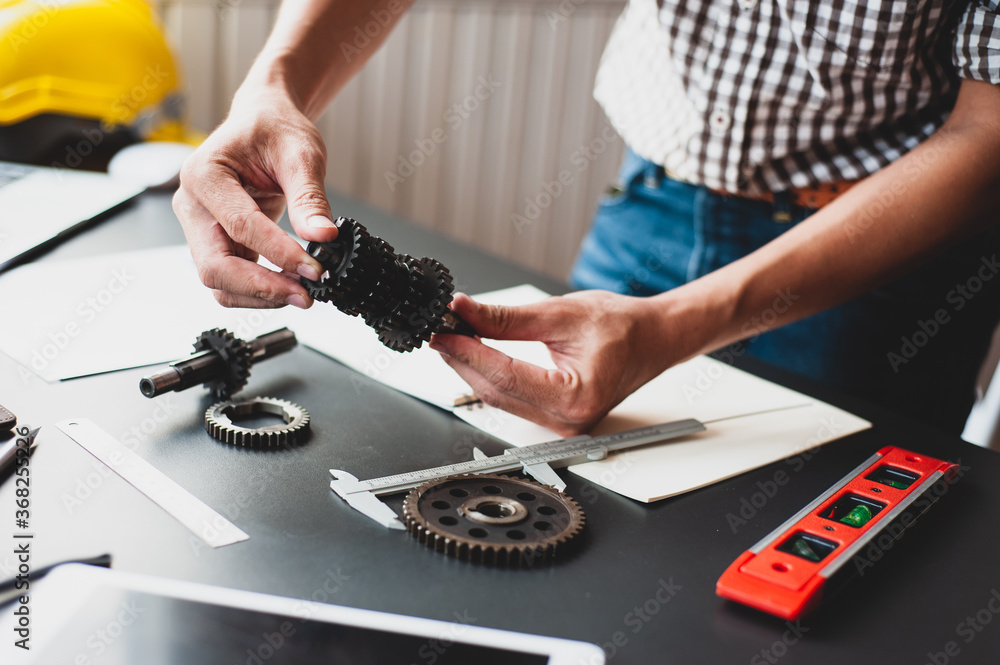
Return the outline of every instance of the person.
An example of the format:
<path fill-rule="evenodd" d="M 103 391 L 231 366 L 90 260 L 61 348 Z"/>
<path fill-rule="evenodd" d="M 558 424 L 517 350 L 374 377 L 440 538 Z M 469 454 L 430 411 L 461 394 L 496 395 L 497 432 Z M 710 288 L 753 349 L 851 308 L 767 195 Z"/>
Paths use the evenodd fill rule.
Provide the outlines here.
<path fill-rule="evenodd" d="M 750 354 L 853 392 L 942 428 L 959 431 L 972 400 L 971 386 L 998 317 L 997 194 L 1000 189 L 1000 1 L 888 0 L 832 4 L 811 0 L 700 0 L 684 3 L 632 0 L 612 33 L 597 77 L 596 96 L 628 145 L 618 193 L 602 203 L 573 271 L 573 281 L 586 289 L 524 307 L 491 307 L 459 293 L 451 306 L 485 338 L 540 340 L 548 346 L 557 369 L 544 369 L 508 357 L 471 337 L 436 335 L 431 344 L 484 401 L 568 435 L 586 431 L 626 396 L 677 362 L 724 347 L 732 355 Z M 295 277 L 317 278 L 321 267 L 275 224 L 286 203 L 294 232 L 308 241 L 330 241 L 336 234 L 324 189 L 326 151 L 313 121 L 386 36 L 408 6 L 402 1 L 285 0 L 267 43 L 234 98 L 229 116 L 184 166 L 174 204 L 203 282 L 226 307 L 308 307 L 312 301 Z M 384 29 L 349 58 L 340 46 L 375 15 Z M 256 264 L 262 254 L 284 271 L 278 274 Z"/>

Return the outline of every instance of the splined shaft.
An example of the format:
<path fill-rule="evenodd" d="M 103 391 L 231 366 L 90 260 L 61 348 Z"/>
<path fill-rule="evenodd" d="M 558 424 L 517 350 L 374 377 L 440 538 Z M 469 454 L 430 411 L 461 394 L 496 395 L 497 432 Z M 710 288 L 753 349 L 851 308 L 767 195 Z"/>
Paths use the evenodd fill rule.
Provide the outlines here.
<path fill-rule="evenodd" d="M 143 395 L 152 398 L 170 391 L 181 391 L 204 383 L 216 399 L 227 399 L 245 385 L 252 365 L 290 350 L 298 344 L 295 334 L 286 327 L 260 336 L 248 342 L 236 337 L 224 329 L 217 328 L 201 333 L 194 343 L 196 353 L 190 358 L 173 363 L 163 372 L 141 379 L 139 387 Z"/>

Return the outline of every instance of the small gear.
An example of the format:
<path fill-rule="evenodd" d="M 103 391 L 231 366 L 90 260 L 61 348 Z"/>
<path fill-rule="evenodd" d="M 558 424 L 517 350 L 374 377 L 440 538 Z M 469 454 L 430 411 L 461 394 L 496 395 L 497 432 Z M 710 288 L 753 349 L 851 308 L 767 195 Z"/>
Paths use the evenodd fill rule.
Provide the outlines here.
<path fill-rule="evenodd" d="M 558 556 L 581 532 L 585 522 L 584 513 L 576 501 L 537 482 L 491 474 L 472 475 L 466 474 L 430 481 L 410 491 L 403 504 L 403 519 L 408 531 L 422 542 L 436 550 L 460 558 L 482 563 L 516 567 L 545 562 Z"/>
<path fill-rule="evenodd" d="M 305 409 L 289 401 L 265 397 L 256 397 L 243 400 L 220 402 L 210 407 L 205 414 L 205 427 L 210 435 L 222 442 L 242 447 L 257 448 L 274 448 L 292 445 L 299 441 L 309 430 L 310 416 Z M 256 427 L 244 427 L 238 424 L 238 420 L 259 417 L 266 415 L 278 416 L 283 419 L 284 424 Z"/>
<path fill-rule="evenodd" d="M 252 360 L 252 352 L 250 344 L 222 328 L 216 328 L 201 333 L 194 343 L 195 352 L 213 351 L 217 353 L 225 363 L 225 368 L 221 375 L 204 384 L 215 399 L 225 400 L 243 388 L 249 377 Z"/>

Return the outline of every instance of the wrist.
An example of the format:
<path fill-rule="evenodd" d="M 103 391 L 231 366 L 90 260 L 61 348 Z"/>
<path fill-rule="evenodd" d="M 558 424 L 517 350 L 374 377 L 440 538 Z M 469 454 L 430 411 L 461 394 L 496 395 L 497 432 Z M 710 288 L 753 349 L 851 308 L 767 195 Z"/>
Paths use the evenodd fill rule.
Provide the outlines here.
<path fill-rule="evenodd" d="M 643 299 L 643 306 L 648 312 L 644 317 L 650 326 L 653 334 L 657 334 L 669 348 L 665 349 L 668 362 L 663 369 L 696 356 L 707 353 L 738 339 L 738 317 L 741 289 L 730 282 L 704 277 L 661 294 Z"/>

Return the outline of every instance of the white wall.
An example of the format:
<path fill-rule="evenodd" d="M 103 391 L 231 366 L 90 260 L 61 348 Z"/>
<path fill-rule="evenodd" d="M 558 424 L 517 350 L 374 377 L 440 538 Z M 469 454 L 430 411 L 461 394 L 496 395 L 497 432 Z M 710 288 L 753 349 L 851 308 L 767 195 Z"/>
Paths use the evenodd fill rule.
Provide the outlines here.
<path fill-rule="evenodd" d="M 599 56 L 625 0 L 418 0 L 362 74 L 346 87 L 318 123 L 329 148 L 328 184 L 337 190 L 556 277 L 565 278 L 602 190 L 613 180 L 623 147 L 590 96 Z M 223 119 L 232 96 L 269 32 L 278 3 L 274 0 L 158 0 L 157 5 L 184 69 L 192 124 L 208 131 Z M 489 94 L 480 80 L 500 83 Z"/>

